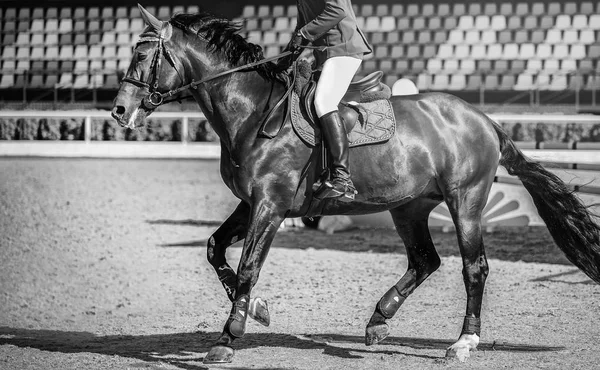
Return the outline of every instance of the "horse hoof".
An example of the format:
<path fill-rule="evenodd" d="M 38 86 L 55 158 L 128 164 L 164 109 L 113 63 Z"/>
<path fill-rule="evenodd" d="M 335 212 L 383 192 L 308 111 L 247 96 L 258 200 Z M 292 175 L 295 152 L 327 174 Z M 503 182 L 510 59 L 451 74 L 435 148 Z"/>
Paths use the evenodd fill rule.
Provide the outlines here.
<path fill-rule="evenodd" d="M 253 319 L 262 325 L 268 327 L 270 324 L 270 316 L 267 302 L 262 300 L 263 299 L 256 297 L 258 298 L 251 298 L 250 302 L 249 307 L 248 315 Z"/>
<path fill-rule="evenodd" d="M 447 349 L 445 357 L 449 359 L 453 358 L 457 358 L 460 362 L 466 362 L 467 360 L 470 356 L 470 352 L 468 348 L 462 347 L 457 348 L 453 346 L 452 346 Z"/>
<path fill-rule="evenodd" d="M 370 326 L 366 328 L 365 343 L 368 347 L 369 346 L 380 343 L 382 341 L 389 335 L 389 325 L 385 323 L 381 324 Z"/>
<path fill-rule="evenodd" d="M 476 334 L 462 334 L 458 341 L 448 348 L 446 352 L 446 358 L 457 358 L 461 362 L 465 362 L 469 358 L 472 351 L 476 351 L 479 343 L 479 336 Z"/>
<path fill-rule="evenodd" d="M 231 363 L 234 355 L 234 351 L 232 347 L 221 345 L 214 345 L 210 350 L 206 356 L 203 361 L 204 364 L 225 363 Z"/>

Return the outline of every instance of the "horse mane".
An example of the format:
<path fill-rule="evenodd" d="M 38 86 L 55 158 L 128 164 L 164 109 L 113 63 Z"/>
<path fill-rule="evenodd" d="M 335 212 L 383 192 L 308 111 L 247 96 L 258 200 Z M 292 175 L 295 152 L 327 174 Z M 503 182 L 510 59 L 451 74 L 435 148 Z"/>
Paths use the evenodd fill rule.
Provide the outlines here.
<path fill-rule="evenodd" d="M 213 51 L 220 52 L 224 55 L 227 61 L 234 66 L 237 66 L 254 62 L 264 59 L 263 51 L 261 46 L 249 42 L 243 37 L 239 33 L 242 28 L 240 24 L 231 21 L 227 19 L 219 18 L 207 12 L 200 12 L 195 14 L 176 14 L 169 21 L 172 25 L 185 31 L 195 32 L 197 36 L 204 38 L 208 43 L 208 48 Z M 268 62 L 255 67 L 255 70 L 263 77 L 269 80 L 284 81 L 283 72 L 278 70 L 275 63 Z"/>

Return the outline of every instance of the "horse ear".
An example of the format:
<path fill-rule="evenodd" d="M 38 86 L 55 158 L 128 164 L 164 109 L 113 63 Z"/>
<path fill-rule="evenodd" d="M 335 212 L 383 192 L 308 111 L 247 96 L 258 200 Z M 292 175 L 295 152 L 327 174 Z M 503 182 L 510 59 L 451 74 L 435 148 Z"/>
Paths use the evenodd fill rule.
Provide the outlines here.
<path fill-rule="evenodd" d="M 163 22 L 158 19 L 144 8 L 138 3 L 138 7 L 140 11 L 141 15 L 144 20 L 146 24 L 154 28 L 156 32 L 160 32 L 162 25 Z"/>

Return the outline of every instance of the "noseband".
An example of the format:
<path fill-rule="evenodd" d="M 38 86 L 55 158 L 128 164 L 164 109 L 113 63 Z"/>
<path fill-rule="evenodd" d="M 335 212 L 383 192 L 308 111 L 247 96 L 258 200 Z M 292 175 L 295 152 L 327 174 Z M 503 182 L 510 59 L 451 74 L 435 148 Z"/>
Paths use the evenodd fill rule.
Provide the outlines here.
<path fill-rule="evenodd" d="M 163 54 L 169 63 L 178 73 L 183 82 L 183 78 L 175 66 L 174 59 L 169 51 L 164 44 L 165 36 L 172 26 L 168 22 L 164 22 L 158 37 L 151 36 L 143 37 L 137 42 L 136 46 L 144 42 L 158 42 L 158 46 L 153 56 L 149 74 L 147 81 L 143 81 L 129 77 L 122 78 L 122 82 L 129 83 L 141 88 L 147 88 L 149 93 L 142 101 L 142 106 L 148 110 L 153 110 L 161 105 L 190 97 L 166 99 L 189 89 L 197 89 L 198 85 L 211 80 L 242 70 L 247 69 L 275 60 L 286 57 L 293 52 L 287 51 L 275 56 L 227 70 L 197 81 L 192 80 L 192 82 L 175 89 L 170 90 L 164 93 L 158 91 L 159 78 L 158 73 L 160 69 Z"/>

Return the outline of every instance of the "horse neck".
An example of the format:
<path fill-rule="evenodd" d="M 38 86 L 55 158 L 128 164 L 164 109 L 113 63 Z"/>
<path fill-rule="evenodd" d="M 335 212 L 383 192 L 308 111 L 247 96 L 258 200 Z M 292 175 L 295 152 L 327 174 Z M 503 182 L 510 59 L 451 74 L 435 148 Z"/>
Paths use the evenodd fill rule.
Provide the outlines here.
<path fill-rule="evenodd" d="M 281 96 L 282 84 L 268 80 L 253 71 L 233 73 L 202 84 L 195 92 L 197 102 L 215 131 L 223 143 L 227 145 L 229 150 L 240 146 L 240 141 L 246 142 L 252 138 L 256 138 L 263 117 L 268 109 L 269 101 L 277 100 L 277 95 Z M 191 76 L 191 79 L 198 80 L 203 77 L 211 76 L 235 67 L 226 65 L 221 61 L 212 60 L 208 63 L 201 63 L 201 66 L 193 65 L 186 70 L 197 71 L 199 76 Z M 211 59 L 207 56 L 199 59 Z M 207 68 L 215 65 L 219 67 Z"/>

